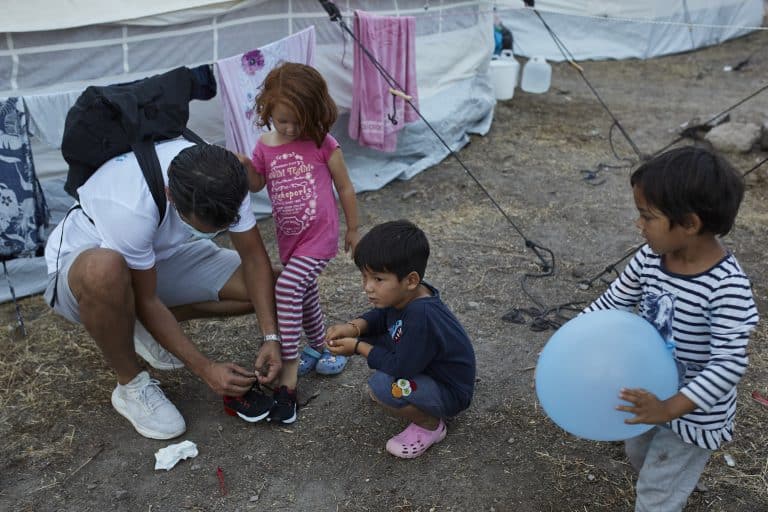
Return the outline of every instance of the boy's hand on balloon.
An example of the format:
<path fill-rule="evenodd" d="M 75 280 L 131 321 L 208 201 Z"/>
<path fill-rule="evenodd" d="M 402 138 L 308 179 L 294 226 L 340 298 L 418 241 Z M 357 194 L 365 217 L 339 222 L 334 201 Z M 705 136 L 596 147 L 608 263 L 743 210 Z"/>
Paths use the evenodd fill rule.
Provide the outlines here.
<path fill-rule="evenodd" d="M 617 406 L 617 410 L 628 412 L 636 415 L 632 418 L 626 419 L 623 423 L 630 424 L 663 424 L 673 419 L 668 412 L 664 401 L 659 400 L 654 394 L 642 389 L 621 389 L 619 396 L 620 399 L 630 403 L 633 405 L 623 405 Z"/>

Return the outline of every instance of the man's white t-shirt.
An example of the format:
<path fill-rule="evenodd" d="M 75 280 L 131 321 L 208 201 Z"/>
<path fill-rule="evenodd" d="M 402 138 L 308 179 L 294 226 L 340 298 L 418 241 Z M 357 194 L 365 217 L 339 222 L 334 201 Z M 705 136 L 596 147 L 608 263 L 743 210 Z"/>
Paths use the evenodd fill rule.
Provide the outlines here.
<path fill-rule="evenodd" d="M 165 217 L 158 227 L 159 212 L 134 153 L 129 153 L 111 159 L 99 168 L 78 191 L 82 208 L 73 210 L 50 234 L 45 251 L 48 274 L 56 272 L 57 261 L 79 247 L 98 247 L 111 249 L 123 255 L 129 268 L 139 270 L 150 269 L 159 261 L 169 258 L 184 243 L 190 240 L 190 235 L 173 206 L 169 202 Z M 167 170 L 174 157 L 183 149 L 194 144 L 184 139 L 175 139 L 156 144 L 156 150 L 166 186 L 168 182 Z M 250 194 L 246 195 L 239 209 L 240 220 L 228 228 L 231 232 L 243 232 L 249 230 L 257 223 L 251 207 Z"/>

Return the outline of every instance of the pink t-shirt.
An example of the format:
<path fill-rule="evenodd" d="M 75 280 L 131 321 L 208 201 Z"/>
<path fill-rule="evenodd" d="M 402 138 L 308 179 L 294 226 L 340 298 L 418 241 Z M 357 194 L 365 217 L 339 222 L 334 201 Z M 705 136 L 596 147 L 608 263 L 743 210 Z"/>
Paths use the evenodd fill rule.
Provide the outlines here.
<path fill-rule="evenodd" d="M 312 140 L 293 141 L 279 146 L 267 146 L 260 139 L 254 148 L 252 159 L 255 170 L 265 176 L 268 193 L 271 201 L 280 258 L 284 265 L 292 256 L 303 256 L 321 259 L 332 259 L 338 252 L 339 218 L 328 161 L 331 155 L 339 146 L 338 142 L 328 133 L 319 149 Z"/>

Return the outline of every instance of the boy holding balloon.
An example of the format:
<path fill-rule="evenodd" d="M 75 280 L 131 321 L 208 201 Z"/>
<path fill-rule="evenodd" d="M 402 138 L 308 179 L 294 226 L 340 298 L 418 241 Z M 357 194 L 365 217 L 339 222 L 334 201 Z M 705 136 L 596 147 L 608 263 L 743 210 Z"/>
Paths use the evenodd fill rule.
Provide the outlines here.
<path fill-rule="evenodd" d="M 732 229 L 744 192 L 743 179 L 727 161 L 707 150 L 694 147 L 682 147 L 670 150 L 641 165 L 631 176 L 630 181 L 639 217 L 636 223 L 647 243 L 641 248 L 606 292 L 587 308 L 585 312 L 609 309 L 634 310 L 655 325 L 673 351 L 680 376 L 680 386 L 677 393 L 664 401 L 644 389 L 622 389 L 618 397 L 625 403 L 616 408 L 634 415 L 624 423 L 657 425 L 644 434 L 624 441 L 630 463 L 638 472 L 635 511 L 679 511 L 683 509 L 713 450 L 732 439 L 736 401 L 736 386 L 745 372 L 748 361 L 746 349 L 750 334 L 757 324 L 758 316 L 749 281 L 736 259 L 718 240 Z"/>
<path fill-rule="evenodd" d="M 390 414 L 410 422 L 405 430 L 391 438 L 386 444 L 387 451 L 397 457 L 412 458 L 420 456 L 432 445 L 443 440 L 447 431 L 444 419 L 455 415 L 469 406 L 473 395 L 476 369 L 475 357 L 471 341 L 459 321 L 442 301 L 437 290 L 423 280 L 430 249 L 424 232 L 409 221 L 399 220 L 376 225 L 363 237 L 355 248 L 354 259 L 363 276 L 363 289 L 374 308 L 349 322 L 331 326 L 327 332 L 327 344 L 331 353 L 345 355 L 360 355 L 366 358 L 370 368 L 376 370 L 368 382 L 370 396 Z"/>

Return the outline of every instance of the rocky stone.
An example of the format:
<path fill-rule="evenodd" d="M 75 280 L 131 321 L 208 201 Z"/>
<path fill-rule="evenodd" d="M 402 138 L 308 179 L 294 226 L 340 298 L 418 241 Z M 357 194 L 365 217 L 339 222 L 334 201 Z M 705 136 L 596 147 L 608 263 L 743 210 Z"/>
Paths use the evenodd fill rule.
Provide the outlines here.
<path fill-rule="evenodd" d="M 761 133 L 761 127 L 753 123 L 743 123 L 731 122 L 716 126 L 709 131 L 705 137 L 706 140 L 710 142 L 715 149 L 722 152 L 738 152 L 745 153 L 750 151 L 755 143 L 760 139 Z"/>

